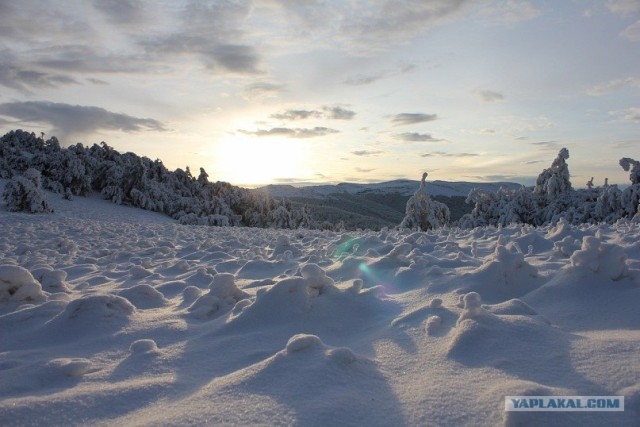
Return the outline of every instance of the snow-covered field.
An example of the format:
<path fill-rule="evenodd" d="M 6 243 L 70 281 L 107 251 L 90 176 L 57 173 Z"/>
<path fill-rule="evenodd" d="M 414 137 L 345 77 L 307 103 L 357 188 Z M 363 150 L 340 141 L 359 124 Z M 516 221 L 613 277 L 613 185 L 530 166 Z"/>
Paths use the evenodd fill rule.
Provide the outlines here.
<path fill-rule="evenodd" d="M 640 426 L 640 225 L 628 222 L 599 226 L 512 227 L 418 233 L 393 231 L 345 233 L 181 226 L 164 216 L 95 199 L 62 200 L 59 195 L 48 194 L 56 213 L 47 215 L 9 213 L 0 205 L 0 425 L 355 425 L 435 425 L 581 425 Z M 625 412 L 504 412 L 505 395 L 625 395 Z"/>

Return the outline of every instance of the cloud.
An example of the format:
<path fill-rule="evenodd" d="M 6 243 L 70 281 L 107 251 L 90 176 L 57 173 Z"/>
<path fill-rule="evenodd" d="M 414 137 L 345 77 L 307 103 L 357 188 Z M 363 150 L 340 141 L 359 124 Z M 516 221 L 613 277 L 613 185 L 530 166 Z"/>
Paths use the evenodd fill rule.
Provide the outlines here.
<path fill-rule="evenodd" d="M 484 8 L 481 13 L 483 15 L 491 22 L 497 24 L 501 24 L 512 25 L 524 21 L 536 18 L 542 13 L 529 2 L 518 0 L 495 1 L 492 6 Z"/>
<path fill-rule="evenodd" d="M 105 86 L 110 85 L 108 82 L 100 79 L 94 78 L 87 78 L 86 80 L 91 83 L 97 85 Z"/>
<path fill-rule="evenodd" d="M 610 93 L 617 90 L 627 87 L 636 88 L 640 88 L 640 78 L 628 77 L 628 78 L 612 80 L 608 82 L 597 85 L 587 90 L 587 94 L 593 96 L 599 96 Z"/>
<path fill-rule="evenodd" d="M 435 152 L 425 153 L 427 154 L 422 154 L 421 157 L 437 157 L 458 158 L 462 158 L 475 157 L 479 156 L 479 154 L 471 153 L 450 153 L 439 151 L 433 151 Z"/>
<path fill-rule="evenodd" d="M 0 85 L 13 89 L 17 89 L 23 92 L 31 93 L 32 89 L 53 88 L 69 85 L 81 84 L 77 80 L 67 75 L 52 73 L 33 69 L 23 68 L 7 61 L 0 63 Z"/>
<path fill-rule="evenodd" d="M 77 2 L 73 8 L 64 6 L 63 2 L 23 2 L 18 8 L 3 2 L 0 14 L 0 33 L 14 55 L 13 68 L 20 70 L 34 70 L 43 74 L 56 75 L 63 71 L 70 73 L 103 72 L 134 73 L 160 72 L 167 73 L 181 68 L 185 63 L 193 59 L 203 64 L 205 70 L 223 74 L 255 75 L 261 73 L 261 55 L 254 45 L 248 42 L 253 32 L 246 30 L 244 24 L 249 17 L 253 6 L 251 1 L 225 1 L 205 2 L 195 1 L 173 2 L 157 2 L 134 0 L 94 0 L 90 2 Z M 7 63 L 5 54 L 2 63 Z"/>
<path fill-rule="evenodd" d="M 326 118 L 330 119 L 339 120 L 350 120 L 354 118 L 356 114 L 356 112 L 343 108 L 339 106 L 332 107 L 322 107 Z"/>
<path fill-rule="evenodd" d="M 479 133 L 487 135 L 492 135 L 496 134 L 496 131 L 493 129 L 486 128 L 479 131 L 481 132 Z"/>
<path fill-rule="evenodd" d="M 502 175 L 498 174 L 493 174 L 489 175 L 467 175 L 463 178 L 469 178 L 475 180 L 479 182 L 514 182 L 519 183 L 526 186 L 531 186 L 535 184 L 537 177 L 535 176 L 510 175 L 506 174 Z"/>
<path fill-rule="evenodd" d="M 156 120 L 148 118 L 139 118 L 120 113 L 114 113 L 99 107 L 74 105 L 40 101 L 31 101 L 27 102 L 13 102 L 0 104 L 0 115 L 17 119 L 23 122 L 46 124 L 52 125 L 59 136 L 90 133 L 99 130 L 118 130 L 126 132 L 151 131 L 162 131 L 166 130 L 163 124 Z"/>
<path fill-rule="evenodd" d="M 118 25 L 125 24 L 136 24 L 144 18 L 144 6 L 143 2 L 136 0 L 93 0 L 93 6 L 104 14 L 110 22 Z"/>
<path fill-rule="evenodd" d="M 259 56 L 253 47 L 245 45 L 221 44 L 201 52 L 206 64 L 207 68 L 211 70 L 217 70 L 221 69 L 224 71 L 242 74 L 260 74 L 261 72 L 258 67 L 259 61 Z"/>
<path fill-rule="evenodd" d="M 359 74 L 347 77 L 343 83 L 347 85 L 354 86 L 361 86 L 371 84 L 382 79 L 387 76 L 387 72 L 381 71 L 382 72 L 367 74 Z"/>
<path fill-rule="evenodd" d="M 437 114 L 411 113 L 401 113 L 396 115 L 391 118 L 391 122 L 396 126 L 414 124 L 433 121 L 437 119 Z"/>
<path fill-rule="evenodd" d="M 394 135 L 394 138 L 407 142 L 438 142 L 443 140 L 434 138 L 433 138 L 431 134 L 423 134 L 412 132 L 414 133 L 406 133 L 398 134 Z"/>
<path fill-rule="evenodd" d="M 371 84 L 382 79 L 407 73 L 415 70 L 417 66 L 411 63 L 403 63 L 398 65 L 396 69 L 389 69 L 371 73 L 357 74 L 347 77 L 343 82 L 344 84 L 352 86 L 359 86 Z"/>
<path fill-rule="evenodd" d="M 392 0 L 385 0 L 376 2 L 354 2 L 350 4 L 350 8 L 342 12 L 339 24 L 339 39 L 345 41 L 348 47 L 358 49 L 360 53 L 384 49 L 391 45 L 403 42 L 434 28 L 458 16 L 472 2 L 468 0 L 406 0 L 402 1 Z"/>
<path fill-rule="evenodd" d="M 318 110 L 292 109 L 280 113 L 272 114 L 271 117 L 280 120 L 287 120 L 291 121 L 308 119 L 311 118 L 337 120 L 352 120 L 356 114 L 356 112 L 337 106 L 331 107 L 325 106 Z"/>
<path fill-rule="evenodd" d="M 493 91 L 489 90 L 480 90 L 476 91 L 476 93 L 479 97 L 481 101 L 489 103 L 493 102 L 497 102 L 501 101 L 505 99 L 504 95 L 498 92 Z"/>
<path fill-rule="evenodd" d="M 527 161 L 523 163 L 527 165 L 542 163 L 545 161 L 542 160 L 533 160 L 531 161 Z"/>
<path fill-rule="evenodd" d="M 282 84 L 273 83 L 267 82 L 255 82 L 244 87 L 243 92 L 243 97 L 249 100 L 263 98 L 268 98 L 275 97 L 286 90 L 286 86 Z"/>
<path fill-rule="evenodd" d="M 620 34 L 621 37 L 631 41 L 640 41 L 640 20 L 639 20 L 624 29 Z"/>
<path fill-rule="evenodd" d="M 558 150 L 561 148 L 557 141 L 553 140 L 549 140 L 551 141 L 547 141 L 531 142 L 530 144 L 542 149 L 554 150 Z"/>
<path fill-rule="evenodd" d="M 304 178 L 284 177 L 286 178 L 275 178 L 273 181 L 278 184 L 291 184 L 306 183 L 313 182 L 313 180 Z"/>
<path fill-rule="evenodd" d="M 627 15 L 635 13 L 640 12 L 640 3 L 636 0 L 607 0 L 607 7 L 611 12 L 622 15 Z"/>
<path fill-rule="evenodd" d="M 290 138 L 295 138 L 299 139 L 319 137 L 337 133 L 340 131 L 324 127 L 304 128 L 295 128 L 277 127 L 275 128 L 265 130 L 261 129 L 255 131 L 237 130 L 241 133 L 258 137 L 267 137 L 278 136 Z"/>
<path fill-rule="evenodd" d="M 625 121 L 635 122 L 636 123 L 640 123 L 640 107 L 632 107 L 624 110 L 614 111 L 610 112 L 609 114 L 616 116 Z"/>
<path fill-rule="evenodd" d="M 363 173 L 367 173 L 377 170 L 374 168 L 369 168 L 371 169 L 357 167 L 354 169 L 358 172 Z"/>
<path fill-rule="evenodd" d="M 311 110 L 298 110 L 292 109 L 294 110 L 287 110 L 282 113 L 272 114 L 271 117 L 276 119 L 283 120 L 287 120 L 291 121 L 300 120 L 311 118 L 318 118 L 322 115 L 319 111 Z"/>
<path fill-rule="evenodd" d="M 384 153 L 384 151 L 378 150 L 357 150 L 355 151 L 351 151 L 351 155 L 352 154 L 356 156 L 377 156 Z"/>

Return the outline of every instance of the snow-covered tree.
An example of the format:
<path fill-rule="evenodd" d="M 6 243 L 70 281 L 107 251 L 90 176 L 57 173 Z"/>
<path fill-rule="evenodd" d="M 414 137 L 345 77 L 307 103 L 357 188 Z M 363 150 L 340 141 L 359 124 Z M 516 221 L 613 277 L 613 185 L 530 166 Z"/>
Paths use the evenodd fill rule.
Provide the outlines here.
<path fill-rule="evenodd" d="M 630 171 L 630 175 L 631 185 L 624 190 L 621 202 L 624 216 L 632 217 L 637 216 L 640 212 L 640 162 L 627 157 L 620 159 L 619 164 L 626 171 Z"/>
<path fill-rule="evenodd" d="M 293 210 L 287 201 L 275 201 L 266 194 L 260 194 L 222 182 L 210 183 L 208 173 L 201 167 L 197 180 L 188 167 L 171 172 L 158 160 L 153 161 L 130 152 L 122 154 L 103 142 L 89 147 L 78 144 L 63 149 L 55 136 L 46 141 L 33 133 L 17 130 L 8 133 L 0 138 L 0 177 L 8 179 L 14 176 L 21 176 L 29 168 L 40 171 L 42 179 L 42 188 L 62 194 L 67 198 L 74 196 L 85 196 L 92 192 L 98 192 L 112 202 L 164 213 L 185 223 L 194 224 L 270 227 L 304 227 L 312 223 L 308 213 L 292 217 Z"/>
<path fill-rule="evenodd" d="M 429 173 L 425 172 L 422 176 L 421 183 L 418 189 L 408 201 L 406 205 L 405 216 L 400 225 L 399 228 L 417 229 L 424 231 L 445 226 L 450 222 L 450 212 L 448 207 L 444 204 L 434 200 L 431 200 L 426 190 L 426 179 Z"/>
<path fill-rule="evenodd" d="M 16 211 L 34 213 L 48 213 L 53 212 L 53 208 L 49 204 L 41 185 L 41 175 L 38 170 L 31 168 L 26 170 L 24 175 L 16 176 L 10 181 L 6 185 L 3 193 L 3 197 L 10 211 Z"/>
<path fill-rule="evenodd" d="M 543 170 L 541 174 L 538 176 L 534 190 L 534 194 L 543 200 L 548 203 L 558 199 L 572 190 L 572 186 L 570 180 L 570 174 L 566 161 L 569 157 L 569 153 L 566 148 L 562 148 L 552 163 L 551 167 Z"/>

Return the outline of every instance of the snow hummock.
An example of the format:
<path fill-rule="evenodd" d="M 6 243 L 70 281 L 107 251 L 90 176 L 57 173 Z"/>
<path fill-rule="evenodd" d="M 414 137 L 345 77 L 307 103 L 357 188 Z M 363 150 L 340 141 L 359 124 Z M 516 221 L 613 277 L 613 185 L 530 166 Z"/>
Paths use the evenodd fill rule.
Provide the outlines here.
<path fill-rule="evenodd" d="M 566 221 L 543 227 L 516 225 L 462 229 L 357 231 L 346 233 L 329 231 L 183 226 L 159 214 L 118 206 L 95 198 L 64 200 L 61 195 L 47 194 L 55 213 L 44 215 L 13 213 L 0 206 L 0 424 L 7 425 L 466 425 L 599 425 L 636 426 L 640 415 L 640 315 L 640 223 L 622 219 L 612 224 L 574 225 Z M 624 413 L 504 413 L 505 395 L 625 395 Z"/>

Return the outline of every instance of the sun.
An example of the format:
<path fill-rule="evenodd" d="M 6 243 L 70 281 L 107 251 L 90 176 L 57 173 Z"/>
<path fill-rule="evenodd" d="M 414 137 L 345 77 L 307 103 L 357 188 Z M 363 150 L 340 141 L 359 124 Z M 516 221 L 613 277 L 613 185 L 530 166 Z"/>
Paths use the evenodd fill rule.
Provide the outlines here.
<path fill-rule="evenodd" d="M 307 166 L 308 150 L 304 142 L 277 138 L 254 138 L 242 135 L 231 135 L 217 144 L 214 170 L 216 178 L 241 186 L 254 187 L 281 182 L 293 179 L 301 179 L 308 174 Z"/>

